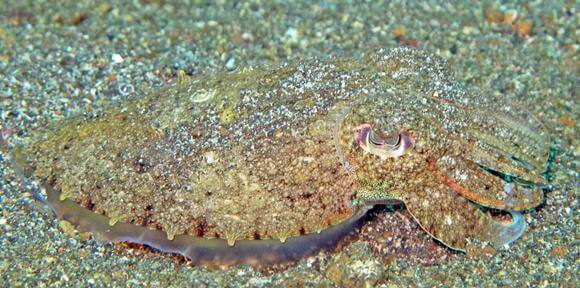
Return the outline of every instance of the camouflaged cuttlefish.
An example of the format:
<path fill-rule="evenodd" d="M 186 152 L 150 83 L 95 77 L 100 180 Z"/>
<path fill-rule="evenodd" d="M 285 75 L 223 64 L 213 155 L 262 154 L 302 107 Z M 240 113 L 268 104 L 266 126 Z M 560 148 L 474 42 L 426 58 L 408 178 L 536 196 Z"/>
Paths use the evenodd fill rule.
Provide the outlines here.
<path fill-rule="evenodd" d="M 468 91 L 456 83 L 442 60 L 422 51 L 398 48 L 377 51 L 356 59 L 332 58 L 324 61 L 314 60 L 282 65 L 274 69 L 251 69 L 190 78 L 181 76 L 175 85 L 155 90 L 132 101 L 114 104 L 101 112 L 90 113 L 63 121 L 32 136 L 15 150 L 14 162 L 17 170 L 43 184 L 47 193 L 45 201 L 59 217 L 73 223 L 79 230 L 92 232 L 104 241 L 126 241 L 145 244 L 166 252 L 178 253 L 200 264 L 239 264 L 262 265 L 298 259 L 331 247 L 351 231 L 373 205 L 401 201 L 424 230 L 445 245 L 456 250 L 469 250 L 475 239 L 502 245 L 517 239 L 525 228 L 525 222 L 518 212 L 535 207 L 543 201 L 542 177 L 547 161 L 550 140 L 541 123 L 525 110 L 500 97 Z M 487 207 L 511 212 L 511 222 L 497 221 L 480 207 Z"/>

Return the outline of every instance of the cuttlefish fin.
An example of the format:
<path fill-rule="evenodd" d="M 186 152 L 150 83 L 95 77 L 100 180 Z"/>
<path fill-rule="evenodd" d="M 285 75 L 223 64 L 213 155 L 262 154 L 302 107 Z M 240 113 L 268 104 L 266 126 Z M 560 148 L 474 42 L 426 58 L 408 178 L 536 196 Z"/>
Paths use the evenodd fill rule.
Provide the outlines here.
<path fill-rule="evenodd" d="M 519 211 L 533 208 L 541 204 L 544 198 L 544 192 L 539 186 L 534 184 L 524 185 L 520 184 L 516 181 L 509 183 L 497 175 L 493 175 L 491 171 L 486 171 L 483 167 L 470 160 L 458 155 L 446 155 L 435 160 L 430 158 L 428 161 L 429 168 L 449 186 L 466 198 L 483 206 L 504 210 L 512 210 Z"/>
<path fill-rule="evenodd" d="M 519 214 L 513 213 L 513 220 L 510 224 L 497 221 L 489 214 L 482 212 L 479 208 L 458 193 L 443 180 L 439 175 L 428 169 L 426 169 L 416 177 L 407 194 L 402 199 L 410 213 L 425 231 L 451 249 L 463 251 L 470 250 L 472 241 L 478 240 L 491 242 L 494 246 L 498 246 L 515 241 L 519 238 L 525 229 L 526 223 Z"/>

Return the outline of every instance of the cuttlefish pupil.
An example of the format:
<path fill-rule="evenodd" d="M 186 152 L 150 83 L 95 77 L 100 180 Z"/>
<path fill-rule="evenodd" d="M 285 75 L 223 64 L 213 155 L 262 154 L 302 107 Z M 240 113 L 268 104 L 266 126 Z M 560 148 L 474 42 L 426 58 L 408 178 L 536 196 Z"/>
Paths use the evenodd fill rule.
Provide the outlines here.
<path fill-rule="evenodd" d="M 358 145 L 365 151 L 382 158 L 399 157 L 403 155 L 415 146 L 415 141 L 411 134 L 407 131 L 403 131 L 399 133 L 388 133 L 390 134 L 374 131 L 370 124 L 362 124 L 354 129 L 354 136 Z"/>

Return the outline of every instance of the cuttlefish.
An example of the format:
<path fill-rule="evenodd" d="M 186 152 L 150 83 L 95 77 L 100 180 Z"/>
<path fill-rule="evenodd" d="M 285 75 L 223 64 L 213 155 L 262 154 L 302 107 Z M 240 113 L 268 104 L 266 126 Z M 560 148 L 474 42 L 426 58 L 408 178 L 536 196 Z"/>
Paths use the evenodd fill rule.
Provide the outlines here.
<path fill-rule="evenodd" d="M 131 100 L 115 102 L 102 109 L 57 122 L 31 135 L 14 149 L 14 167 L 24 177 L 29 177 L 43 186 L 47 196 L 38 191 L 38 198 L 52 208 L 57 216 L 74 224 L 78 230 L 92 232 L 101 241 L 125 241 L 147 245 L 162 251 L 180 254 L 199 264 L 248 264 L 257 266 L 299 259 L 333 247 L 358 226 L 372 206 L 401 202 L 425 231 L 444 245 L 454 250 L 467 251 L 483 241 L 502 246 L 519 238 L 526 226 L 522 212 L 542 204 L 544 177 L 550 140 L 541 122 L 524 109 L 497 95 L 470 90 L 456 81 L 444 60 L 420 50 L 396 48 L 378 50 L 357 58 L 312 59 L 270 67 L 241 69 L 237 71 L 190 77 L 181 72 L 175 84 L 155 89 Z M 489 210 L 510 213 L 509 220 L 497 220 Z"/>

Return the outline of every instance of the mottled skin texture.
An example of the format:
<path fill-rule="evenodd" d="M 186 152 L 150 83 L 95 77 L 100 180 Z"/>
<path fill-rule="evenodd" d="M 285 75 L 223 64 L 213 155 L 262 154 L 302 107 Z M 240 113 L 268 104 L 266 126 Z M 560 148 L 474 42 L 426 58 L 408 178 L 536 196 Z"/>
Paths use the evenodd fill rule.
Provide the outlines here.
<path fill-rule="evenodd" d="M 15 150 L 34 170 L 34 175 L 61 191 L 61 195 L 109 218 L 111 225 L 119 221 L 164 230 L 170 239 L 182 234 L 228 239 L 231 245 L 237 239 L 287 238 L 322 230 L 350 216 L 358 205 L 371 205 L 387 199 L 401 200 L 426 231 L 452 248 L 466 250 L 471 239 L 505 242 L 504 228 L 467 199 L 482 205 L 503 210 L 525 210 L 541 204 L 543 191 L 530 183 L 543 183 L 540 175 L 546 163 L 549 139 L 536 119 L 498 97 L 467 92 L 453 81 L 442 61 L 418 50 L 396 49 L 370 53 L 361 59 L 334 58 L 327 61 L 314 60 L 286 65 L 273 69 L 248 69 L 233 73 L 223 73 L 190 79 L 180 78 L 176 85 L 156 90 L 136 100 L 114 106 L 101 113 L 70 119 L 36 135 L 29 144 Z M 384 159 L 364 150 L 356 140 L 356 127 L 368 123 L 378 135 L 411 135 L 415 146 L 406 148 L 402 156 Z M 529 181 L 527 187 L 516 185 L 506 194 L 505 181 L 483 170 L 477 164 Z"/>

